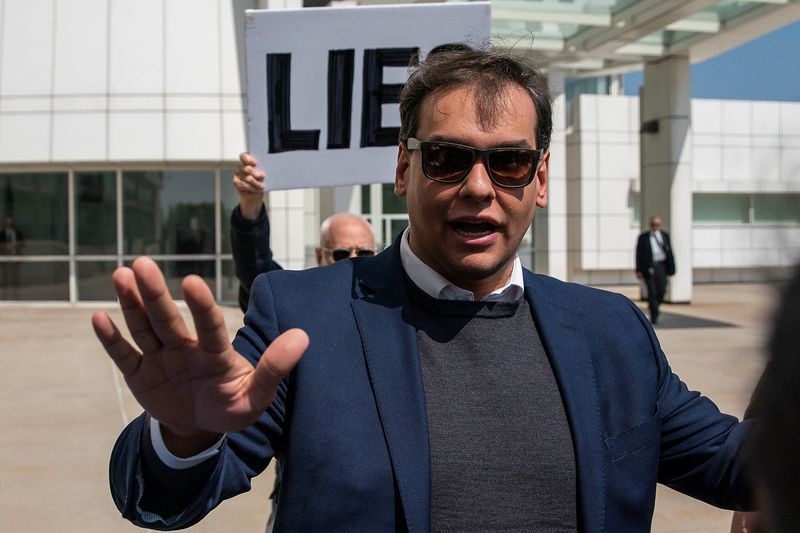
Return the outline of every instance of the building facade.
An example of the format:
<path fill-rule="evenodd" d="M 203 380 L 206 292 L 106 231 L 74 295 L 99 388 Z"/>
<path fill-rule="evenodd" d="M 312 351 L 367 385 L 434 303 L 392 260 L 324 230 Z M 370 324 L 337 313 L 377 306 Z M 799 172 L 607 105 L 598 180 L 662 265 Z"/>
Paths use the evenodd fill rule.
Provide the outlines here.
<path fill-rule="evenodd" d="M 0 250 L 0 302 L 68 302 L 113 300 L 110 272 L 141 254 L 151 255 L 163 268 L 174 296 L 178 296 L 180 277 L 193 272 L 204 277 L 220 301 L 235 302 L 237 286 L 230 253 L 228 217 L 238 198 L 230 182 L 238 153 L 246 148 L 243 44 L 244 11 L 267 3 L 235 0 L 80 0 L 0 0 L 0 206 L 6 238 Z M 796 261 L 800 228 L 800 103 L 693 101 L 693 258 L 696 281 L 754 279 Z M 567 123 L 563 75 L 550 71 L 556 102 L 556 119 L 552 148 L 550 206 L 540 212 L 520 251 L 524 263 L 536 270 L 570 280 L 593 283 L 632 283 L 633 242 L 643 214 L 638 212 L 639 122 L 636 98 L 583 95 L 572 99 L 571 122 Z M 394 198 L 388 185 L 274 192 L 268 197 L 275 257 L 286 269 L 311 266 L 321 218 L 342 209 L 364 214 L 372 221 L 381 244 L 387 244 L 407 223 L 403 203 Z"/>

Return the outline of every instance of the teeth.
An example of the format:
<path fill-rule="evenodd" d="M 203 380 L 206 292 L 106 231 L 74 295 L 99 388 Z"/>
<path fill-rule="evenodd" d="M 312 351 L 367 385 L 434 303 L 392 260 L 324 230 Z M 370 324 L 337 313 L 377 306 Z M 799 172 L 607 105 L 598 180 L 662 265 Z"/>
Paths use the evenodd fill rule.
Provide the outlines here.
<path fill-rule="evenodd" d="M 459 228 L 455 228 L 455 231 L 459 234 L 471 238 L 475 238 L 485 236 L 491 234 L 492 232 L 491 230 L 487 230 L 478 232 L 470 232 Z"/>

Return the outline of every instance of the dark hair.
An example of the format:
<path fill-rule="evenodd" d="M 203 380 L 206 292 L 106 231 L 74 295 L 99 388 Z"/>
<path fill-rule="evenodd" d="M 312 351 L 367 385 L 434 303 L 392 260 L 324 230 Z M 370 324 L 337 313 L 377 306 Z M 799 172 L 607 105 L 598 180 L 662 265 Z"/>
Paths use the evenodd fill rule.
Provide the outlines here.
<path fill-rule="evenodd" d="M 800 267 L 798 267 L 791 282 L 785 287 L 768 346 L 770 358 L 754 397 L 758 404 L 752 414 L 760 420 L 753 447 L 753 476 L 766 487 L 768 518 L 776 532 L 800 531 L 800 485 L 797 480 L 800 476 L 800 403 L 800 307 L 796 304 L 800 298 Z"/>
<path fill-rule="evenodd" d="M 399 139 L 402 143 L 415 134 L 419 123 L 421 106 L 427 96 L 440 94 L 446 91 L 462 87 L 470 87 L 474 89 L 478 118 L 482 127 L 488 128 L 494 124 L 497 118 L 497 104 L 510 85 L 518 85 L 529 93 L 537 113 L 536 149 L 548 150 L 552 129 L 552 103 L 546 77 L 525 59 L 511 54 L 492 50 L 477 50 L 463 44 L 456 43 L 438 47 L 431 52 L 425 60 L 413 66 L 413 70 L 400 95 L 400 109 L 401 123 Z"/>

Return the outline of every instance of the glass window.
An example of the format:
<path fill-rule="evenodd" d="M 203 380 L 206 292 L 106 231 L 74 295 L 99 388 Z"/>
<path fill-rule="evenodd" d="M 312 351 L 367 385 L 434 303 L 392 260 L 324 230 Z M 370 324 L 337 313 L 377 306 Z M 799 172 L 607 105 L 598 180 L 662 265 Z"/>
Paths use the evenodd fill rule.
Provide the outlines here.
<path fill-rule="evenodd" d="M 750 199 L 748 194 L 710 194 L 701 193 L 693 195 L 693 219 L 695 223 L 702 224 L 744 224 L 749 223 L 749 211 Z"/>
<path fill-rule="evenodd" d="M 223 171 L 220 176 L 221 206 L 221 212 L 220 216 L 221 222 L 221 253 L 226 254 L 231 254 L 230 235 L 230 220 L 232 211 L 239 203 L 239 197 L 238 193 L 232 184 L 232 173 L 227 174 Z"/>
<path fill-rule="evenodd" d="M 0 202 L 4 231 L 3 242 L 6 243 L 5 235 L 15 234 L 13 248 L 6 246 L 0 247 L 0 253 L 7 255 L 68 255 L 68 208 L 67 173 L 9 173 L 0 175 Z"/>
<path fill-rule="evenodd" d="M 795 224 L 800 223 L 800 194 L 757 194 L 753 196 L 754 222 L 759 223 L 791 223 Z"/>
<path fill-rule="evenodd" d="M 238 308 L 238 301 L 239 281 L 235 274 L 234 266 L 234 262 L 230 260 L 222 260 L 222 279 L 221 304 L 233 306 Z"/>
<path fill-rule="evenodd" d="M 25 262 L 14 261 L 10 262 L 0 262 L 0 300 L 45 301 L 69 301 L 69 287 L 68 282 L 69 270 L 67 261 L 51 262 Z"/>
<path fill-rule="evenodd" d="M 382 184 L 383 213 L 388 214 L 406 214 L 407 211 L 405 198 L 401 198 L 395 195 L 394 190 L 394 184 Z"/>
<path fill-rule="evenodd" d="M 371 213 L 371 206 L 370 185 L 361 185 L 361 213 L 366 214 Z"/>
<path fill-rule="evenodd" d="M 390 235 L 387 236 L 387 240 L 383 242 L 383 246 L 388 246 L 393 243 L 395 238 L 407 227 L 408 227 L 409 223 L 407 219 L 392 219 L 390 222 Z"/>
<path fill-rule="evenodd" d="M 202 277 L 211 290 L 213 295 L 216 295 L 215 270 L 215 264 L 214 260 L 181 260 L 177 261 L 163 260 L 155 260 L 161 270 L 165 278 L 170 293 L 173 298 L 177 300 L 183 300 L 183 295 L 181 289 L 181 282 L 186 275 L 195 274 Z M 132 261 L 125 261 L 124 264 L 129 267 Z"/>
<path fill-rule="evenodd" d="M 117 265 L 115 261 L 91 262 L 78 261 L 76 264 L 77 274 L 77 299 L 84 301 L 106 301 L 116 299 L 116 294 L 112 280 L 112 273 L 116 269 Z"/>
<path fill-rule="evenodd" d="M 160 254 L 214 254 L 215 221 L 214 212 L 215 200 L 213 171 L 138 171 L 123 173 L 123 219 L 124 253 L 153 255 Z"/>
<path fill-rule="evenodd" d="M 74 176 L 75 180 L 75 208 L 77 254 L 116 254 L 117 250 L 116 236 L 117 228 L 116 205 L 116 176 L 114 172 L 76 172 Z"/>

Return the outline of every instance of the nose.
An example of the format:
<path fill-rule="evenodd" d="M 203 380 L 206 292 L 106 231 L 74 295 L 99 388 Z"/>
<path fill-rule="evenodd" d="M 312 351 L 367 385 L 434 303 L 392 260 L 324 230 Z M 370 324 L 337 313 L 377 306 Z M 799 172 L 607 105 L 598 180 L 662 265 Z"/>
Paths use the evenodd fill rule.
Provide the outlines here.
<path fill-rule="evenodd" d="M 356 247 L 350 249 L 349 258 L 353 258 L 358 256 L 357 255 L 358 248 L 354 248 Z"/>
<path fill-rule="evenodd" d="M 485 161 L 483 157 L 479 157 L 473 165 L 469 173 L 462 183 L 459 193 L 463 198 L 467 198 L 481 200 L 492 199 L 495 195 L 495 189 L 488 173 L 488 169 Z"/>

